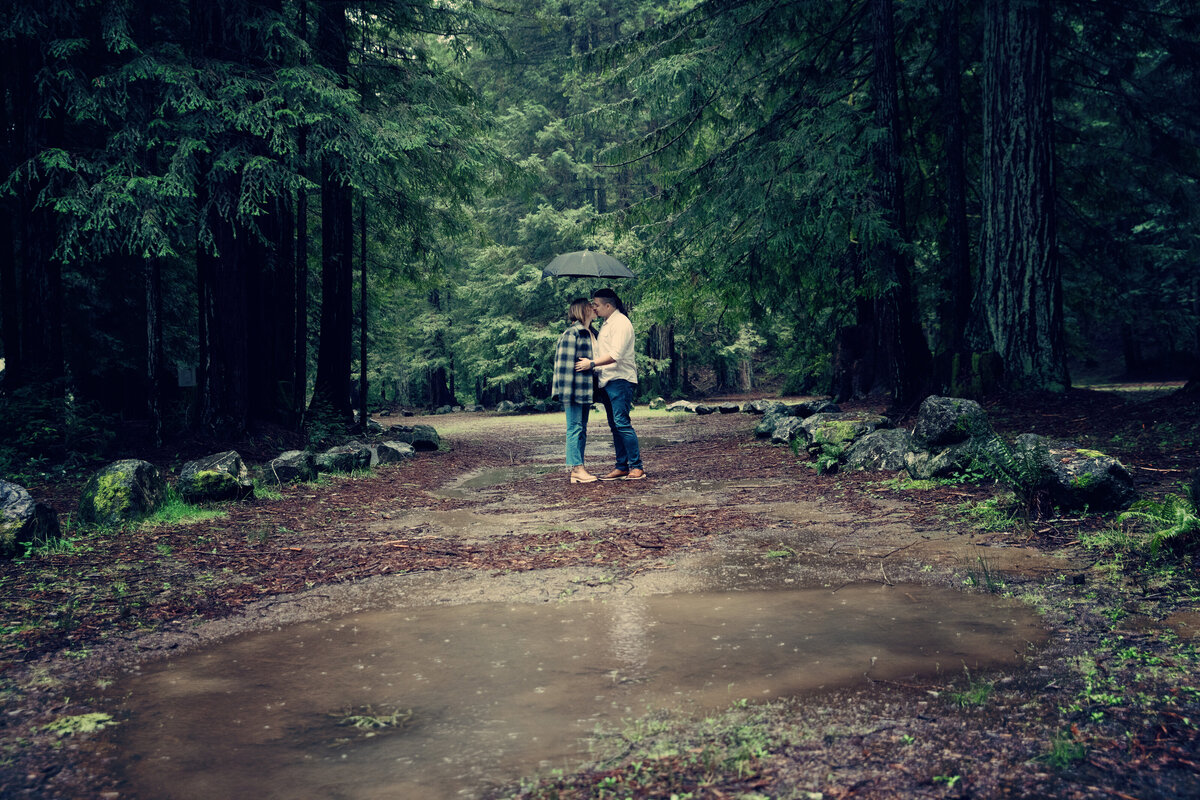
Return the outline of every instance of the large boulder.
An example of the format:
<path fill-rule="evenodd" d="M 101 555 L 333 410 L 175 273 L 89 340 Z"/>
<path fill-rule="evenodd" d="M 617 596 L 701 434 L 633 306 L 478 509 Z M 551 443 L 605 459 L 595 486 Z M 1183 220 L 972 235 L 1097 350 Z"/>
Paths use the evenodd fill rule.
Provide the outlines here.
<path fill-rule="evenodd" d="M 907 461 L 914 453 L 914 439 L 905 429 L 884 429 L 865 434 L 854 442 L 845 453 L 843 459 L 844 468 L 849 470 L 898 471 L 906 468 Z"/>
<path fill-rule="evenodd" d="M 508 400 L 504 400 L 499 403 L 496 408 L 496 413 L 504 415 L 511 415 L 520 413 L 521 409 L 520 404 Z"/>
<path fill-rule="evenodd" d="M 436 451 L 440 446 L 441 441 L 437 431 L 430 425 L 416 425 L 414 426 L 391 426 L 388 430 L 388 439 L 411 444 L 418 451 Z"/>
<path fill-rule="evenodd" d="M 695 403 L 693 410 L 698 416 L 708 415 L 716 413 L 717 407 L 715 406 L 703 403 Z"/>
<path fill-rule="evenodd" d="M 667 404 L 664 398 L 660 396 L 654 398 L 649 402 L 648 407 L 651 410 L 660 410 L 665 409 Z"/>
<path fill-rule="evenodd" d="M 115 526 L 139 520 L 151 514 L 165 503 L 167 496 L 167 484 L 157 467 L 143 460 L 129 459 L 111 463 L 94 474 L 85 487 L 79 501 L 78 517 L 83 523 Z"/>
<path fill-rule="evenodd" d="M 199 502 L 233 500 L 240 500 L 253 497 L 254 489 L 249 471 L 237 451 L 226 451 L 185 463 L 181 469 L 177 489 L 181 497 L 188 502 Z"/>
<path fill-rule="evenodd" d="M 263 471 L 265 478 L 280 484 L 294 482 L 310 481 L 315 479 L 317 472 L 314 454 L 308 451 L 298 450 L 290 450 L 283 453 L 271 461 Z"/>
<path fill-rule="evenodd" d="M 717 411 L 721 414 L 737 413 L 740 407 L 736 402 L 723 402 L 716 405 Z"/>
<path fill-rule="evenodd" d="M 0 479 L 0 559 L 9 559 L 21 555 L 26 544 L 41 544 L 58 537 L 60 532 L 57 515 L 49 506 L 35 501 L 24 487 Z"/>
<path fill-rule="evenodd" d="M 1100 452 L 1028 433 L 1017 437 L 1013 450 L 1019 459 L 1031 465 L 1037 473 L 1032 477 L 1040 483 L 1039 488 L 1045 491 L 1052 503 L 1066 510 L 1086 508 L 1093 511 L 1117 510 L 1126 508 L 1138 498 L 1131 475 L 1117 459 Z"/>
<path fill-rule="evenodd" d="M 359 442 L 351 442 L 344 445 L 331 448 L 315 456 L 315 464 L 318 472 L 350 472 L 356 470 L 369 468 L 371 464 L 372 452 L 368 446 Z"/>
<path fill-rule="evenodd" d="M 977 402 L 967 399 L 937 396 L 929 396 L 921 404 L 912 436 L 919 445 L 931 450 L 935 450 L 986 434 L 991 430 L 986 413 Z"/>
<path fill-rule="evenodd" d="M 410 444 L 400 442 L 388 441 L 371 446 L 372 456 L 370 464 L 374 466 L 380 464 L 396 463 L 415 456 L 416 452 L 414 447 Z"/>
<path fill-rule="evenodd" d="M 665 410 L 668 412 L 682 412 L 695 413 L 697 409 L 697 404 L 684 400 L 680 400 L 671 403 L 665 406 Z"/>

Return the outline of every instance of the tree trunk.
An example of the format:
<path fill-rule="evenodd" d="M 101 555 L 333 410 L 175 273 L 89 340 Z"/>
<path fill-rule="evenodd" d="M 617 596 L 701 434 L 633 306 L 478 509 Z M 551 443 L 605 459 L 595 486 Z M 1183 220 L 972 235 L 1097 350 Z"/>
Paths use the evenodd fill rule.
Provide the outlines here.
<path fill-rule="evenodd" d="M 295 309 L 293 345 L 293 382 L 292 407 L 296 416 L 294 421 L 298 426 L 302 425 L 307 399 L 308 365 L 308 238 L 309 222 L 308 191 L 302 188 L 296 191 L 296 238 L 293 303 Z M 297 171 L 302 178 L 308 178 L 307 126 L 300 126 L 297 135 Z M 308 26 L 307 1 L 299 2 L 298 26 L 300 40 L 308 43 Z M 302 64 L 308 61 L 302 57 Z"/>
<path fill-rule="evenodd" d="M 351 188 L 340 173 L 341 164 L 332 153 L 322 157 L 321 175 L 322 197 L 321 221 L 322 229 L 322 298 L 316 376 L 312 405 L 348 424 L 352 418 L 349 386 L 351 374 L 353 337 L 353 196 Z M 322 3 L 319 11 L 317 51 L 324 62 L 339 78 L 342 86 L 348 85 L 348 28 L 345 2 Z"/>
<path fill-rule="evenodd" d="M 972 287 L 967 209 L 967 180 L 965 164 L 965 124 L 962 106 L 962 90 L 959 0 L 943 0 L 944 5 L 938 34 L 941 74 L 941 125 L 943 132 L 946 225 L 942 263 L 945 277 L 944 301 L 939 314 L 944 332 L 941 351 L 962 357 L 968 350 L 966 332 L 969 319 Z"/>
<path fill-rule="evenodd" d="M 978 297 L 990 345 L 1000 355 L 1005 369 L 1005 382 L 1010 389 L 1062 390 L 1070 386 L 1065 359 L 1062 285 L 1055 230 L 1055 194 L 1050 67 L 1050 0 L 993 0 L 985 9 L 983 100 L 984 149 L 982 191 L 982 259 Z"/>
<path fill-rule="evenodd" d="M 892 0 L 872 0 L 874 44 L 873 94 L 876 126 L 883 132 L 873 149 L 876 186 L 880 205 L 895 234 L 892 239 L 882 242 L 878 250 L 876 268 L 880 271 L 884 290 L 875 300 L 875 343 L 878 369 L 873 379 L 873 389 L 899 402 L 912 400 L 926 387 L 930 363 L 928 347 L 917 321 L 912 285 L 909 258 L 901 252 L 899 245 L 907 241 L 907 224 L 904 200 L 901 153 L 901 125 L 897 92 L 898 85 Z"/>
<path fill-rule="evenodd" d="M 361 200 L 360 239 L 360 290 L 359 313 L 359 395 L 360 399 L 359 419 L 362 430 L 366 433 L 369 417 L 368 408 L 368 317 L 367 250 L 367 202 L 365 196 Z"/>
<path fill-rule="evenodd" d="M 161 446 L 163 439 L 162 403 L 163 387 L 162 271 L 160 258 L 150 257 L 145 262 L 146 314 L 146 369 L 147 409 L 151 420 L 156 445 Z"/>

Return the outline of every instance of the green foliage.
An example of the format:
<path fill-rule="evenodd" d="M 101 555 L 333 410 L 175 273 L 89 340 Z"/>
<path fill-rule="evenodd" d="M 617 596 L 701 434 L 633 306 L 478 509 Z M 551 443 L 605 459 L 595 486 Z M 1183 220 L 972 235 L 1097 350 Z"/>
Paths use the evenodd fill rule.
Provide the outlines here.
<path fill-rule="evenodd" d="M 42 481 L 51 475 L 74 475 L 101 457 L 113 438 L 112 419 L 84 405 L 75 403 L 72 398 L 56 396 L 50 386 L 24 387 L 10 394 L 0 394 L 0 477 L 18 483 Z"/>
<path fill-rule="evenodd" d="M 1160 501 L 1144 500 L 1136 503 L 1118 517 L 1118 524 L 1124 525 L 1132 521 L 1146 529 L 1146 538 L 1138 542 L 1146 549 L 1150 557 L 1157 557 L 1165 547 L 1177 552 L 1189 549 L 1195 545 L 1200 529 L 1200 510 L 1190 487 L 1184 496 L 1169 493 Z"/>
<path fill-rule="evenodd" d="M 109 714 L 96 712 L 86 714 L 60 717 L 43 726 L 43 730 L 56 735 L 61 738 L 75 735 L 93 733 L 118 724 Z"/>

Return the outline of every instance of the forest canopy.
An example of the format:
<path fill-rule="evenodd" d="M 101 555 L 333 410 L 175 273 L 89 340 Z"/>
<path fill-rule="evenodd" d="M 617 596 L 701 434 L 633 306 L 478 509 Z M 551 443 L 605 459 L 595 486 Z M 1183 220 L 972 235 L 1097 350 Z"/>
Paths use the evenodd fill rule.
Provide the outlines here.
<path fill-rule="evenodd" d="M 343 423 L 379 407 L 431 408 L 548 396 L 552 353 L 568 299 L 600 287 L 596 281 L 542 278 L 541 269 L 555 254 L 589 247 L 625 261 L 639 277 L 616 284 L 638 327 L 642 397 L 770 390 L 886 399 L 905 406 L 931 392 L 1061 391 L 1082 378 L 1193 378 L 1200 370 L 1197 180 L 1200 175 L 1200 11 L 1184 0 L 1100 2 L 895 0 L 678 0 L 515 2 L 244 0 L 12 0 L 0 12 L 4 50 L 0 192 L 4 246 L 0 252 L 1 429 L 11 472 L 30 458 L 57 459 L 118 420 L 146 421 L 159 439 L 193 431 L 221 437 Z"/>

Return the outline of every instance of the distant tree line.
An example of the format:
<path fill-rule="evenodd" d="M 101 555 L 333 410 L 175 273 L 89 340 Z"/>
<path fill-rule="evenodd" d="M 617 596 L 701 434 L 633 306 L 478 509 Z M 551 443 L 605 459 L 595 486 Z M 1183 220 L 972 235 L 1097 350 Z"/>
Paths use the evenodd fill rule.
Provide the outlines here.
<path fill-rule="evenodd" d="M 85 408 L 151 421 L 159 432 L 192 426 L 225 436 L 319 418 L 348 423 L 352 403 L 430 405 L 544 395 L 565 302 L 597 282 L 540 279 L 540 267 L 558 252 L 591 246 L 627 260 L 640 277 L 617 287 L 633 305 L 643 350 L 643 393 L 673 395 L 749 388 L 766 376 L 781 379 L 785 390 L 911 402 L 929 391 L 1060 390 L 1070 385 L 1068 366 L 1117 348 L 1132 377 L 1165 363 L 1200 365 L 1200 270 L 1196 270 L 1200 163 L 1200 12 L 1183 0 L 1131 0 L 1125 4 L 1038 0 L 838 0 L 830 3 L 766 0 L 567 0 L 481 3 L 309 0 L 15 0 L 0 10 L 0 41 L 4 41 L 0 138 L 0 340 L 6 365 L 0 402 L 40 403 L 52 418 Z M 196 366 L 194 398 L 176 387 L 176 364 Z"/>

